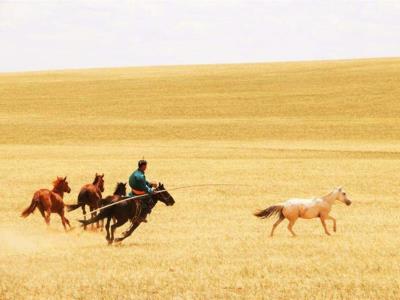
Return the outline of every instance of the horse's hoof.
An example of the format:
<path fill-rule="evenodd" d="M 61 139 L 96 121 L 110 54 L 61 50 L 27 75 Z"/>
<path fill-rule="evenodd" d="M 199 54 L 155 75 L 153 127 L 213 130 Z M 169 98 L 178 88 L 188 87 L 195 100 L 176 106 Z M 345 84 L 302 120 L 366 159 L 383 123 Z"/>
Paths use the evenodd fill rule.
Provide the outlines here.
<path fill-rule="evenodd" d="M 120 241 L 114 240 L 113 245 L 117 247 L 121 247 L 122 245 L 122 241 Z"/>

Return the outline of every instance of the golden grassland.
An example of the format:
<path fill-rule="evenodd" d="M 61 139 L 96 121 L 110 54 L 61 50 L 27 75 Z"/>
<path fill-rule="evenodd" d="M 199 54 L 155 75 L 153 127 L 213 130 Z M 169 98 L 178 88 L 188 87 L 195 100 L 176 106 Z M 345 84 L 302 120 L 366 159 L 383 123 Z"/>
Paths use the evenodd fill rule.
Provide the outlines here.
<path fill-rule="evenodd" d="M 400 295 L 399 183 L 400 179 L 400 59 L 373 59 L 347 61 L 202 66 L 103 69 L 0 74 L 0 299 L 38 298 L 65 299 L 101 298 L 210 299 L 214 298 L 275 299 L 398 299 Z M 119 246 L 107 246 L 103 232 L 83 232 L 76 220 L 81 217 L 81 210 L 67 214 L 75 229 L 65 234 L 58 216 L 53 214 L 49 229 L 38 212 L 23 220 L 18 215 L 30 202 L 33 192 L 39 188 L 48 188 L 54 177 L 68 175 L 72 193 L 65 196 L 65 202 L 74 203 L 81 186 L 92 180 L 95 172 L 105 172 L 106 194 L 111 194 L 117 181 L 125 181 L 143 155 L 149 162 L 148 177 L 162 181 L 170 188 L 186 185 L 213 183 L 241 183 L 251 187 L 206 187 L 173 191 L 176 205 L 170 208 L 159 203 L 145 224 Z M 319 220 L 299 220 L 293 228 L 299 236 L 292 239 L 283 222 L 273 239 L 268 237 L 273 220 L 261 221 L 252 216 L 252 212 L 291 197 L 309 197 L 323 195 L 336 185 L 343 185 L 353 201 L 353 206 L 335 205 L 332 213 L 338 220 L 338 232 L 329 237 L 324 234 Z"/>

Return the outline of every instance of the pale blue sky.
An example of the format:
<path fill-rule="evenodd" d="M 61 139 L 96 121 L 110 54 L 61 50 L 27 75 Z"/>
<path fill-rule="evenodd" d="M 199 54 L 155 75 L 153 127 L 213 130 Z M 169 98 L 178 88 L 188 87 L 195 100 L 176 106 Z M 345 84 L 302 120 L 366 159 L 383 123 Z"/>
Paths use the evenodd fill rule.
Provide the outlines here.
<path fill-rule="evenodd" d="M 0 0 L 0 72 L 14 71 L 98 67 L 180 64 L 229 63 L 352 58 L 400 56 L 400 1 L 310 1 L 297 0 L 293 1 L 218 0 L 212 1 L 171 0 L 159 1 L 146 0 L 140 1 L 72 1 L 40 0 L 36 1 Z"/>

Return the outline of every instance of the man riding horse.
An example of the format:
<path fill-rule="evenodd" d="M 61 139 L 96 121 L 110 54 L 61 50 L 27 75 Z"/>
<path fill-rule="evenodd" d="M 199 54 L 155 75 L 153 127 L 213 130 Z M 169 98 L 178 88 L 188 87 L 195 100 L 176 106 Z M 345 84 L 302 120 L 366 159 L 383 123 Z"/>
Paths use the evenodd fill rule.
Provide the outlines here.
<path fill-rule="evenodd" d="M 152 182 L 152 183 L 147 181 L 145 175 L 145 171 L 147 167 L 147 160 L 140 160 L 138 163 L 138 169 L 132 173 L 129 179 L 129 185 L 132 190 L 129 196 L 139 196 L 147 194 L 150 196 L 141 198 L 140 198 L 143 210 L 147 210 L 149 214 L 151 213 L 152 203 L 152 199 L 151 195 L 154 193 L 153 188 L 157 187 L 157 184 Z M 148 222 L 144 217 L 143 222 Z"/>

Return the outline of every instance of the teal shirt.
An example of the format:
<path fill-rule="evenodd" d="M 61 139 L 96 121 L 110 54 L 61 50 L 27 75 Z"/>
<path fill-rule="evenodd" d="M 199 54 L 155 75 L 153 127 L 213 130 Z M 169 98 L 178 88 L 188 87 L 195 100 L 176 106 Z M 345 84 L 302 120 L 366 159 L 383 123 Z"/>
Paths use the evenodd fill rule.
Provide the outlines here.
<path fill-rule="evenodd" d="M 153 191 L 151 187 L 149 182 L 146 179 L 144 172 L 143 172 L 139 169 L 137 169 L 137 170 L 133 172 L 129 178 L 129 184 L 131 188 L 137 190 L 145 192 L 151 194 L 153 193 Z"/>

